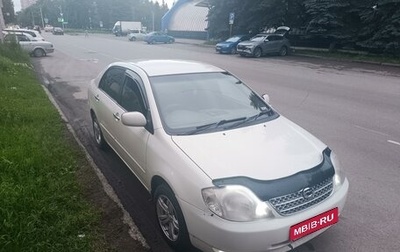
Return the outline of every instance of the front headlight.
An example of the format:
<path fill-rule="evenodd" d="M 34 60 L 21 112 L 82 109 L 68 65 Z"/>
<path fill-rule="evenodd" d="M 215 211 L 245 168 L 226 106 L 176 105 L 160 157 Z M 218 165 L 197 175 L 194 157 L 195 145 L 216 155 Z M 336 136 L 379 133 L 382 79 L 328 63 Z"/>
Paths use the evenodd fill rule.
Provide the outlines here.
<path fill-rule="evenodd" d="M 251 221 L 268 217 L 272 217 L 272 211 L 268 204 L 259 200 L 257 196 L 252 191 L 245 187 L 237 185 L 230 185 L 232 186 L 216 187 L 206 188 L 202 190 L 202 194 L 204 202 L 213 213 L 227 220 L 236 221 Z"/>
<path fill-rule="evenodd" d="M 335 186 L 339 186 L 343 184 L 345 180 L 345 176 L 343 168 L 336 154 L 332 151 L 330 155 L 330 158 L 335 170 L 335 174 L 333 178 L 334 187 Z"/>

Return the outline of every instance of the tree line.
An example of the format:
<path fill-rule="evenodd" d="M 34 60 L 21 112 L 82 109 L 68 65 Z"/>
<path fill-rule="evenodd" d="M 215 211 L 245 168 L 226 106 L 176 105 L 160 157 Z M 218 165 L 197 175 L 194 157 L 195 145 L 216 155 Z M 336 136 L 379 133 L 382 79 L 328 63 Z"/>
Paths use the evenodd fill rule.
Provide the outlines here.
<path fill-rule="evenodd" d="M 55 26 L 79 29 L 103 29 L 107 30 L 112 28 L 116 21 L 120 20 L 129 21 L 140 21 L 145 28 L 157 30 L 161 29 L 161 17 L 168 11 L 168 7 L 163 0 L 162 4 L 148 0 L 38 0 L 35 4 L 17 13 L 16 17 L 7 19 L 5 24 L 14 23 L 24 27 L 31 27 L 36 25 L 41 26 L 50 25 Z M 7 2 L 7 6 L 12 6 L 12 0 L 1 0 Z"/>
<path fill-rule="evenodd" d="M 400 57 L 400 0 L 221 0 L 209 0 L 210 8 L 208 18 L 209 24 L 208 31 L 211 38 L 227 38 L 231 28 L 228 23 L 229 13 L 234 13 L 234 22 L 232 26 L 233 34 L 252 33 L 262 32 L 270 28 L 274 28 L 284 25 L 292 28 L 289 35 L 291 42 L 296 45 L 327 47 L 331 49 L 344 48 L 359 49 L 377 53 L 384 53 Z"/>

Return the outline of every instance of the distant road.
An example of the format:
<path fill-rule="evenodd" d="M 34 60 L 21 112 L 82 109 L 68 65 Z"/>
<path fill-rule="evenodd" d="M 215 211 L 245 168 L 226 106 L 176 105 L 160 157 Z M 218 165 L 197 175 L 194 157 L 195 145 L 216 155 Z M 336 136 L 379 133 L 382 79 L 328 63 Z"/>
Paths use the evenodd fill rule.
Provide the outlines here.
<path fill-rule="evenodd" d="M 180 43 L 168 44 L 148 45 L 142 42 L 128 42 L 127 37 L 114 37 L 110 35 L 70 36 L 56 36 L 45 33 L 46 39 L 54 43 L 56 51 L 47 57 L 35 60 L 41 67 L 42 74 L 48 81 L 48 86 L 76 131 L 79 137 L 118 194 L 124 206 L 131 215 L 154 251 L 166 251 L 165 243 L 160 238 L 156 231 L 156 224 L 149 196 L 115 154 L 99 152 L 93 145 L 91 137 L 91 123 L 88 112 L 86 92 L 88 83 L 94 77 L 108 64 L 115 61 L 135 59 L 184 59 L 208 62 L 229 70 L 261 93 L 266 93 L 270 95 L 272 105 L 285 116 L 302 126 L 322 140 L 336 152 L 341 160 L 350 181 L 350 191 L 347 204 L 338 224 L 317 238 L 297 249 L 296 251 L 400 251 L 399 235 L 400 217 L 400 185 L 399 181 L 400 161 L 400 68 L 289 56 L 285 57 L 271 56 L 257 59 L 240 57 L 236 55 L 220 55 L 215 53 L 212 47 L 204 47 Z"/>

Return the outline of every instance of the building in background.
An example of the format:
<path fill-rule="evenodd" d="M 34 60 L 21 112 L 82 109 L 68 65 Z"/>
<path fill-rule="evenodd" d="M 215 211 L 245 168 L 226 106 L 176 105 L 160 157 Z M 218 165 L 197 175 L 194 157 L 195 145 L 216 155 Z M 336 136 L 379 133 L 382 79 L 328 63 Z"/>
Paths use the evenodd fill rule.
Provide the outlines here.
<path fill-rule="evenodd" d="M 21 10 L 23 10 L 29 7 L 37 2 L 37 0 L 20 0 L 21 4 Z"/>
<path fill-rule="evenodd" d="M 208 25 L 207 19 L 208 11 L 208 0 L 178 0 L 167 13 L 163 16 L 161 26 L 163 31 L 167 31 L 169 35 L 176 37 L 184 38 L 201 39 L 207 39 L 208 37 L 207 29 Z"/>

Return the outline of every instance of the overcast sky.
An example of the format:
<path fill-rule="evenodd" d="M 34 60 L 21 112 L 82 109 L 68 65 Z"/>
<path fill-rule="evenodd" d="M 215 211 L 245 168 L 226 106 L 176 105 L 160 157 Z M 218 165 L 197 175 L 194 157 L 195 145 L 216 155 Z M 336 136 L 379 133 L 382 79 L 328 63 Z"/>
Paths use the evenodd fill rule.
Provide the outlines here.
<path fill-rule="evenodd" d="M 14 10 L 15 12 L 20 11 L 21 7 L 21 5 L 20 0 L 13 0 L 14 6 Z"/>
<path fill-rule="evenodd" d="M 21 7 L 21 5 L 20 0 L 13 0 L 15 12 L 20 11 Z M 164 0 L 166 4 L 167 4 L 169 8 L 171 8 L 173 3 L 177 1 L 178 0 Z M 161 5 L 162 1 L 163 0 L 154 0 L 152 1 L 158 1 Z"/>

